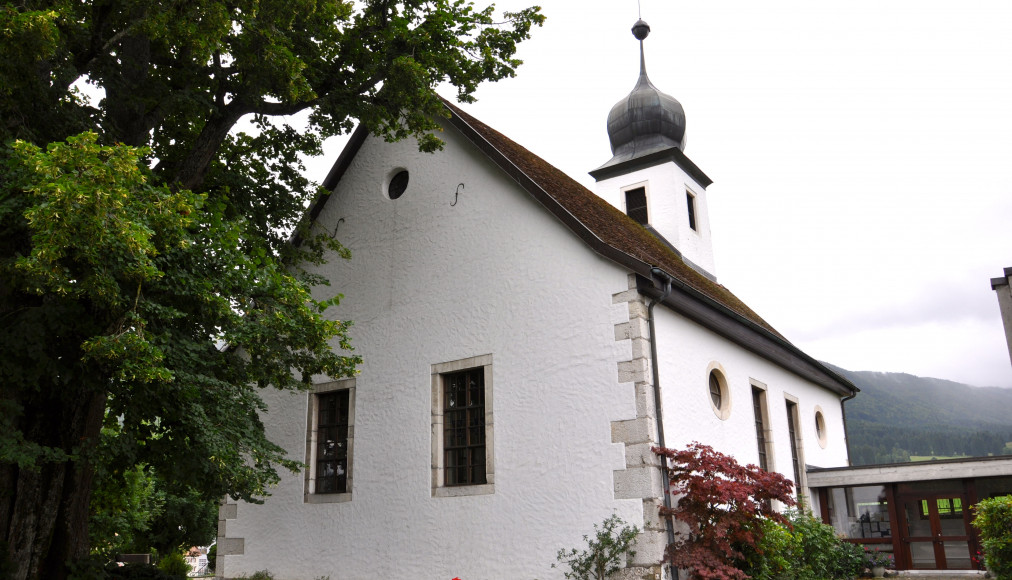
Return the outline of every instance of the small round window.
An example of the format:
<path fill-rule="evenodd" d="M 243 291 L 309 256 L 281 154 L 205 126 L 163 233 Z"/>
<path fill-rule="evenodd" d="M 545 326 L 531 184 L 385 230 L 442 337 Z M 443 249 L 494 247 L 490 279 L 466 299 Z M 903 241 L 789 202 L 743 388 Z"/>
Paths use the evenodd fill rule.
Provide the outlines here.
<path fill-rule="evenodd" d="M 722 394 L 719 380 L 715 372 L 711 371 L 709 378 L 709 390 L 711 399 L 713 406 L 719 409 L 722 405 Z"/>
<path fill-rule="evenodd" d="M 406 191 L 409 180 L 409 175 L 408 171 L 403 169 L 396 172 L 390 180 L 387 190 L 388 197 L 393 200 L 398 199 Z"/>
<path fill-rule="evenodd" d="M 719 419 L 725 420 L 730 416 L 731 406 L 731 402 L 726 380 L 723 374 L 719 369 L 712 368 L 708 375 L 708 384 L 709 396 L 712 409 Z"/>
<path fill-rule="evenodd" d="M 827 444 L 827 438 L 825 418 L 821 408 L 816 407 L 815 420 L 816 431 L 818 442 L 821 448 L 825 448 Z"/>

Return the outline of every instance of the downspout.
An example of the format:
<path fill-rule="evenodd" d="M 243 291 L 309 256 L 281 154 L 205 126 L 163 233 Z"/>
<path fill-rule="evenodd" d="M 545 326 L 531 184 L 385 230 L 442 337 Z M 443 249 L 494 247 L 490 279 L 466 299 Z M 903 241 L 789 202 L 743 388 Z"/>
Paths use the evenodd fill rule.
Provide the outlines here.
<path fill-rule="evenodd" d="M 846 415 L 845 403 L 857 396 L 857 392 L 852 393 L 852 394 L 841 399 L 841 408 L 844 431 L 846 446 L 848 457 L 848 466 L 852 466 L 851 459 L 851 453 L 849 433 Z"/>
<path fill-rule="evenodd" d="M 666 447 L 664 432 L 660 385 L 657 338 L 654 314 L 654 309 L 657 304 L 664 301 L 670 295 L 672 288 L 672 278 L 657 267 L 651 269 L 651 275 L 662 280 L 664 284 L 664 289 L 661 295 L 649 303 L 647 310 L 650 339 L 653 387 L 655 402 L 655 411 L 657 430 L 658 447 Z M 664 507 L 670 510 L 672 506 L 671 503 L 670 484 L 666 467 L 666 459 L 662 464 L 663 499 Z M 668 545 L 674 544 L 675 538 L 672 517 L 665 518 L 668 541 Z M 677 568 L 671 566 L 671 573 L 673 578 L 678 579 L 679 575 Z"/>

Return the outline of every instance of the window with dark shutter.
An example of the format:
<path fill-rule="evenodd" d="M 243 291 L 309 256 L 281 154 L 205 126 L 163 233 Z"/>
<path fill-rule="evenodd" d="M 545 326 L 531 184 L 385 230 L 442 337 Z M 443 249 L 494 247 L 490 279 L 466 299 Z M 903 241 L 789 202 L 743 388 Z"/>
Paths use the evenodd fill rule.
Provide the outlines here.
<path fill-rule="evenodd" d="M 697 228 L 696 223 L 696 219 L 695 196 L 688 192 L 686 192 L 687 207 L 688 215 L 688 219 L 689 225 L 691 229 L 696 230 Z"/>
<path fill-rule="evenodd" d="M 639 188 L 633 189 L 625 192 L 626 212 L 630 217 L 639 223 L 644 225 L 648 223 L 647 200 L 646 201 L 645 188 Z"/>

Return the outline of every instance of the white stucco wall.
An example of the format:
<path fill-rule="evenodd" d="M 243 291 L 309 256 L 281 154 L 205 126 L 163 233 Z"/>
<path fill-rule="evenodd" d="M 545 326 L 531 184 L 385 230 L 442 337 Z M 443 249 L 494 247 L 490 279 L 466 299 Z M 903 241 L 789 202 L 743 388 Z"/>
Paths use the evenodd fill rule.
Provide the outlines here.
<path fill-rule="evenodd" d="M 649 223 L 688 259 L 715 277 L 716 273 L 713 251 L 706 190 L 674 162 L 667 162 L 626 174 L 602 180 L 596 184 L 595 191 L 602 198 L 621 211 L 626 212 L 624 191 L 640 187 L 646 187 Z M 695 197 L 696 230 L 689 228 L 686 192 L 688 188 Z"/>
<path fill-rule="evenodd" d="M 449 128 L 441 137 L 448 142 L 445 151 L 432 155 L 418 153 L 414 142 L 387 144 L 369 137 L 318 219 L 330 232 L 343 217 L 336 236 L 352 250 L 353 259 L 327 265 L 326 272 L 344 299 L 332 315 L 355 322 L 350 335 L 364 361 L 356 381 L 351 502 L 304 504 L 304 476 L 288 474 L 264 505 L 238 504 L 234 519 L 224 520 L 228 538 L 243 538 L 243 554 L 225 557 L 225 576 L 233 577 L 267 568 L 280 580 L 385 578 L 562 579 L 562 570 L 552 568 L 558 549 L 583 546 L 582 536 L 613 512 L 642 528 L 643 512 L 640 500 L 615 500 L 613 470 L 624 468 L 624 447 L 611 441 L 611 422 L 636 416 L 632 384 L 618 382 L 617 362 L 631 358 L 629 341 L 616 341 L 614 325 L 629 319 L 625 304 L 612 304 L 611 294 L 628 289 L 627 273 L 598 256 Z M 433 497 L 431 487 L 430 365 L 485 354 L 493 355 L 495 493 L 466 497 Z M 301 460 L 305 453 L 307 394 L 274 394 L 268 397 L 270 436 Z M 386 197 L 386 183 L 395 168 L 408 168 L 411 180 L 402 198 L 392 201 Z M 451 207 L 459 182 L 465 184 L 456 206 Z"/>
<path fill-rule="evenodd" d="M 658 306 L 655 311 L 659 348 L 659 372 L 662 394 L 666 442 L 669 447 L 680 448 L 696 440 L 732 455 L 742 464 L 757 463 L 759 459 L 752 399 L 752 385 L 755 380 L 766 389 L 773 453 L 768 459 L 770 468 L 794 481 L 787 421 L 787 395 L 795 398 L 798 406 L 800 435 L 804 462 L 812 466 L 831 467 L 848 465 L 842 409 L 839 396 L 800 377 L 732 343 L 669 309 Z M 708 377 L 712 362 L 719 364 L 725 376 L 731 400 L 731 410 L 726 419 L 720 419 L 711 407 Z M 821 407 L 826 423 L 826 447 L 820 446 L 816 430 L 816 406 Z"/>

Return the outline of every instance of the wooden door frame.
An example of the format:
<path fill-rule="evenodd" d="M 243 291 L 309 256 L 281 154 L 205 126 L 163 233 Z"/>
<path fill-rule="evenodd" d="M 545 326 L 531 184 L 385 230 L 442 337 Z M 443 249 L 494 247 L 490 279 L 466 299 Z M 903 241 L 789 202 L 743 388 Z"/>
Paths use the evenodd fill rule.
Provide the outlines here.
<path fill-rule="evenodd" d="M 896 494 L 897 506 L 897 515 L 902 519 L 898 522 L 900 532 L 899 537 L 903 550 L 904 565 L 906 569 L 913 569 L 911 543 L 915 541 L 920 542 L 931 542 L 935 558 L 935 569 L 943 570 L 960 569 L 965 568 L 950 568 L 944 551 L 944 541 L 965 541 L 967 545 L 967 556 L 972 560 L 975 541 L 969 521 L 970 493 L 963 481 L 959 488 L 946 492 L 914 493 Z M 937 500 L 941 498 L 949 499 L 958 497 L 961 501 L 961 506 L 964 536 L 941 536 L 941 519 L 938 509 Z M 919 514 L 921 501 L 927 501 L 931 536 L 918 536 L 912 537 L 908 535 L 909 523 L 906 516 L 907 512 L 905 508 L 907 502 L 913 502 Z"/>

